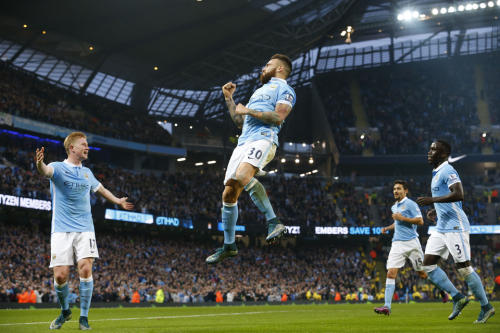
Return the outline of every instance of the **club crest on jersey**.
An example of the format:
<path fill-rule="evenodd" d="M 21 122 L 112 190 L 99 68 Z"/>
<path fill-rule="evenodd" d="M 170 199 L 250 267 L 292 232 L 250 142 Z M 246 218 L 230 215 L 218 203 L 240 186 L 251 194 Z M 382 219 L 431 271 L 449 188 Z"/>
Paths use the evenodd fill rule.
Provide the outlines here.
<path fill-rule="evenodd" d="M 401 209 L 404 210 L 407 208 L 404 206 L 402 206 Z"/>
<path fill-rule="evenodd" d="M 84 173 L 84 176 L 86 180 L 89 180 L 88 174 Z"/>
<path fill-rule="evenodd" d="M 54 254 L 53 253 L 52 259 L 56 259 L 56 255 Z"/>
<path fill-rule="evenodd" d="M 270 90 L 274 90 L 279 86 L 276 84 L 272 84 L 267 88 Z"/>

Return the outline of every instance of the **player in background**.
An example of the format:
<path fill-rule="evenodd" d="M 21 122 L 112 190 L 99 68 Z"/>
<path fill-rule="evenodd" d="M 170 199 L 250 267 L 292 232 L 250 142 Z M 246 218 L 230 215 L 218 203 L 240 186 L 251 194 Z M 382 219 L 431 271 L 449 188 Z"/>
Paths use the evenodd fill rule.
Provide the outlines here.
<path fill-rule="evenodd" d="M 36 149 L 36 162 L 38 171 L 50 181 L 50 188 L 53 208 L 51 226 L 51 258 L 50 267 L 54 268 L 54 286 L 62 309 L 61 314 L 50 324 L 50 329 L 60 329 L 64 323 L 73 317 L 68 302 L 69 289 L 68 285 L 69 267 L 73 265 L 76 258 L 80 280 L 80 306 L 81 314 L 78 327 L 82 330 L 91 330 L 88 321 L 88 314 L 93 290 L 92 267 L 94 259 L 99 257 L 97 248 L 90 203 L 90 191 L 98 194 L 113 203 L 126 210 L 132 210 L 133 204 L 126 202 L 127 198 L 117 198 L 97 181 L 90 169 L 83 166 L 81 162 L 88 158 L 89 148 L 85 134 L 78 132 L 73 132 L 65 140 L 63 144 L 69 157 L 62 162 L 53 162 L 48 165 L 44 164 L 44 148 Z"/>
<path fill-rule="evenodd" d="M 464 199 L 464 191 L 458 173 L 447 161 L 451 153 L 451 145 L 443 140 L 437 140 L 431 144 L 428 154 L 428 162 L 434 166 L 431 187 L 433 197 L 421 197 L 416 200 L 420 207 L 434 204 L 435 209 L 429 211 L 427 217 L 437 223 L 436 231 L 432 233 L 427 242 L 424 260 L 424 270 L 433 282 L 452 296 L 454 302 L 453 311 L 449 318 L 451 320 L 455 319 L 470 300 L 457 290 L 448 278 L 446 274 L 437 264 L 441 258 L 447 259 L 448 255 L 451 253 L 459 272 L 469 286 L 481 306 L 481 310 L 478 319 L 473 323 L 485 323 L 496 312 L 488 301 L 480 278 L 471 266 L 469 235 L 470 231 L 470 225 L 461 203 Z"/>
<path fill-rule="evenodd" d="M 224 181 L 225 188 L 223 194 L 222 222 L 224 227 L 224 245 L 205 260 L 209 264 L 219 264 L 223 259 L 236 256 L 238 252 L 235 241 L 235 227 L 238 217 L 237 200 L 244 188 L 258 208 L 266 217 L 267 221 L 268 235 L 265 241 L 272 243 L 286 232 L 286 228 L 276 217 L 264 187 L 254 176 L 265 174 L 262 170 L 274 157 L 278 143 L 278 134 L 285 119 L 291 111 L 295 103 L 296 97 L 294 90 L 285 82 L 292 70 L 292 63 L 288 57 L 280 54 L 275 54 L 262 70 L 260 78 L 262 86 L 254 92 L 246 106 L 241 104 L 236 105 L 232 97 L 237 86 L 231 82 L 224 85 L 222 89 L 230 114 L 237 127 L 243 130 L 238 141 L 238 145 L 233 152 L 228 165 Z"/>
<path fill-rule="evenodd" d="M 422 249 L 418 238 L 418 234 L 416 230 L 418 225 L 423 225 L 423 220 L 421 212 L 417 204 L 407 197 L 408 189 L 407 182 L 402 180 L 395 180 L 393 190 L 394 197 L 397 201 L 391 208 L 393 213 L 392 216 L 395 222 L 391 225 L 382 229 L 382 234 L 395 230 L 387 263 L 387 277 L 385 291 L 385 305 L 378 308 L 374 308 L 375 313 L 381 314 L 390 315 L 393 295 L 395 291 L 395 280 L 400 268 L 404 266 L 407 258 L 409 259 L 420 278 L 427 279 L 427 275 L 422 268 L 424 257 Z M 444 304 L 448 299 L 448 295 L 441 291 Z"/>

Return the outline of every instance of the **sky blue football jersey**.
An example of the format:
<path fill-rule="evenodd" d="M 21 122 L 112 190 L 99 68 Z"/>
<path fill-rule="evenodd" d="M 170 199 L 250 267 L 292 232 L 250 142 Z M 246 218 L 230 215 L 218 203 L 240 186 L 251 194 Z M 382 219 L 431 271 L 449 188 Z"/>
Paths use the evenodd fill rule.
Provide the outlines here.
<path fill-rule="evenodd" d="M 395 230 L 394 235 L 392 241 L 407 241 L 418 237 L 417 229 L 417 225 L 407 222 L 396 220 L 395 223 Z M 420 209 L 416 203 L 410 199 L 406 197 L 399 202 L 397 202 L 390 208 L 394 214 L 398 212 L 405 217 L 412 218 L 422 217 Z"/>
<path fill-rule="evenodd" d="M 467 217 L 462 208 L 462 201 L 449 203 L 435 203 L 434 205 L 437 215 L 437 225 L 436 230 L 443 233 L 452 232 L 470 231 L 470 225 Z M 450 193 L 449 187 L 453 184 L 461 182 L 458 174 L 454 168 L 446 161 L 437 168 L 433 170 L 433 176 L 431 185 L 432 195 L 434 197 L 444 196 Z"/>
<path fill-rule="evenodd" d="M 280 103 L 287 104 L 293 107 L 296 101 L 296 95 L 293 89 L 289 86 L 285 80 L 273 77 L 270 81 L 254 92 L 249 101 L 246 107 L 257 111 L 275 111 L 276 105 Z M 247 115 L 245 118 L 241 136 L 239 138 L 238 145 L 242 145 L 247 142 L 261 140 L 266 140 L 271 141 L 278 145 L 278 134 L 282 126 L 271 125 Z"/>
<path fill-rule="evenodd" d="M 81 232 L 94 231 L 93 219 L 91 214 L 90 195 L 90 191 L 96 192 L 101 185 L 96 179 L 90 169 L 82 166 L 77 166 L 66 161 L 62 162 L 55 162 L 48 164 L 55 170 L 50 180 L 50 188 L 52 199 L 53 212 L 52 213 L 51 232 Z"/>

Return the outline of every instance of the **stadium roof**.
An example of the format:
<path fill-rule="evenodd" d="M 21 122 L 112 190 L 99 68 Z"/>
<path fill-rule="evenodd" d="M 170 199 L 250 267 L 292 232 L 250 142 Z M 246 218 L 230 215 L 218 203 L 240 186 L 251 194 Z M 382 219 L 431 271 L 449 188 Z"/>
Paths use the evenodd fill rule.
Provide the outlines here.
<path fill-rule="evenodd" d="M 357 42 L 409 35 L 430 34 L 443 30 L 445 24 L 458 31 L 473 28 L 497 25 L 493 18 L 498 12 L 498 6 L 484 8 L 460 18 L 450 15 L 432 16 L 432 9 L 449 8 L 449 3 L 444 1 L 334 0 L 147 0 L 139 2 L 130 0 L 83 1 L 45 0 L 3 1 L 0 16 L 0 57 L 5 61 L 48 78 L 56 83 L 130 105 L 132 91 L 135 84 L 153 89 L 150 95 L 148 109 L 152 115 L 170 117 L 179 116 L 218 117 L 223 110 L 220 99 L 220 85 L 231 80 L 238 83 L 238 98 L 247 99 L 258 83 L 258 70 L 275 53 L 287 53 L 294 61 L 294 71 L 290 81 L 292 85 L 306 84 L 315 72 L 317 61 L 322 53 L 317 50 L 346 44 L 339 33 L 349 25 L 354 27 L 353 42 Z M 397 20 L 397 14 L 416 11 L 427 17 L 415 22 Z M 456 6 L 467 2 L 455 1 Z M 406 28 L 398 30 L 400 24 Z"/>

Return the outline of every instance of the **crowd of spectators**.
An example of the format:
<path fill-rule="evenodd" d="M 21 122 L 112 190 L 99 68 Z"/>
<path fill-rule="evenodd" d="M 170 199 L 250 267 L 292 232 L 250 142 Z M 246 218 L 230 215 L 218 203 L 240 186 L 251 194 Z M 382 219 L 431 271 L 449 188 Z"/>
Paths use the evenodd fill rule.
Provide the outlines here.
<path fill-rule="evenodd" d="M 340 78 L 336 75 L 330 75 L 322 78 L 318 87 L 318 91 L 322 99 L 324 107 L 338 150 L 341 155 L 358 155 L 362 153 L 362 142 L 353 139 L 350 134 L 349 127 L 356 127 L 356 117 L 353 111 L 349 79 Z"/>
<path fill-rule="evenodd" d="M 160 126 L 149 116 L 122 104 L 113 102 L 91 95 L 80 94 L 71 90 L 59 87 L 47 81 L 42 80 L 32 74 L 8 66 L 0 60 L 0 112 L 31 119 L 80 131 L 128 141 L 156 144 L 170 146 L 178 145 L 169 133 Z"/>
<path fill-rule="evenodd" d="M 474 137 L 471 133 L 471 125 L 479 125 L 476 109 L 476 99 L 474 65 L 465 62 L 455 63 L 430 62 L 423 64 L 400 65 L 395 68 L 387 67 L 341 74 L 327 75 L 321 78 L 318 87 L 340 154 L 349 155 L 360 155 L 366 147 L 376 154 L 424 154 L 428 151 L 430 142 L 439 138 L 446 140 L 452 145 L 454 153 L 481 153 L 481 148 L 488 144 L 500 149 L 500 142 L 494 138 Z M 349 133 L 348 127 L 355 127 L 356 116 L 353 111 L 350 89 L 350 84 L 352 80 L 359 81 L 362 103 L 368 119 L 370 127 L 378 128 L 380 140 L 374 139 L 370 132 L 361 139 Z M 492 112 L 494 122 L 500 117 L 494 110 L 498 109 L 498 76 L 492 75 L 490 106 L 495 105 Z"/>
<path fill-rule="evenodd" d="M 206 265 L 204 259 L 212 253 L 218 242 L 211 239 L 204 241 L 103 232 L 97 232 L 99 256 L 94 265 L 93 277 L 94 283 L 93 302 L 180 302 L 320 300 L 366 300 L 383 299 L 384 287 L 376 267 L 376 259 L 385 262 L 388 253 L 379 246 L 367 253 L 362 248 L 350 247 L 324 247 L 311 245 L 263 246 L 246 246 L 242 241 L 238 242 L 239 256 L 215 266 Z M 58 302 L 53 286 L 53 273 L 49 268 L 50 256 L 49 228 L 34 220 L 30 225 L 21 226 L 2 223 L 0 227 L 0 301 L 21 302 Z M 493 267 L 499 268 L 500 254 L 486 249 L 479 252 L 473 251 L 473 265 L 483 280 L 489 297 L 493 295 L 494 280 Z M 432 286 L 416 278 L 414 272 L 404 268 L 397 281 L 399 295 L 409 289 L 413 298 L 414 292 L 427 293 L 420 298 L 437 298 Z M 70 303 L 79 303 L 79 280 L 77 272 L 71 266 L 69 275 Z M 467 292 L 466 286 L 457 273 L 455 265 L 449 261 L 440 263 L 450 275 L 451 280 L 463 292 Z"/>

